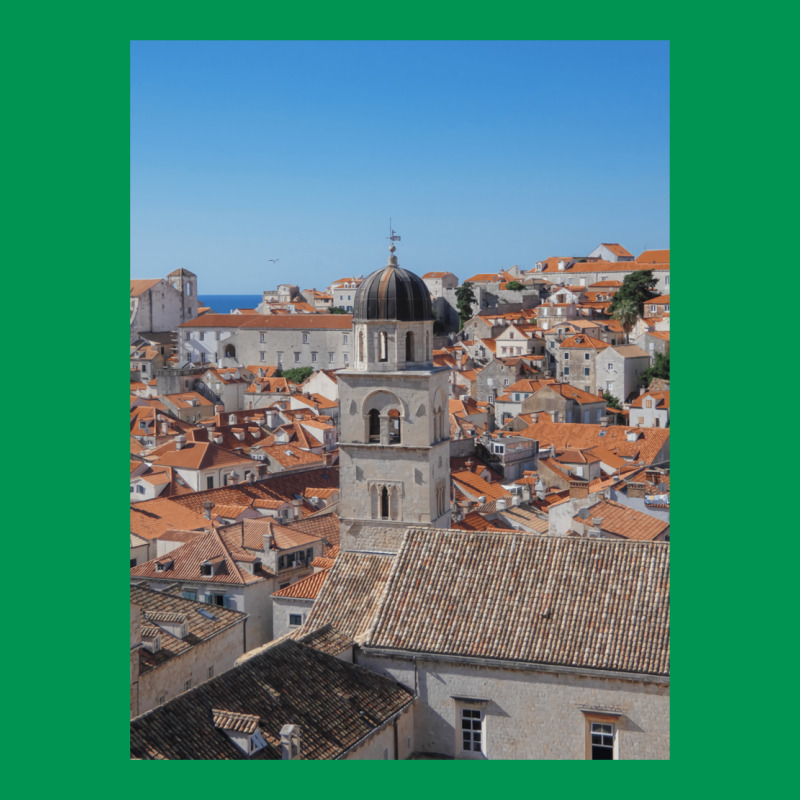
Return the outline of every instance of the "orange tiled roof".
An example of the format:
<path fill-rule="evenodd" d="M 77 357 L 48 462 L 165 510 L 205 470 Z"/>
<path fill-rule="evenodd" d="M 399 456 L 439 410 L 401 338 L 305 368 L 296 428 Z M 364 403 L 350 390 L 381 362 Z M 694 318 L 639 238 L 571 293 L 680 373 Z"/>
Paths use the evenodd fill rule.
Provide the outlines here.
<path fill-rule="evenodd" d="M 606 247 L 606 248 L 617 256 L 633 258 L 633 255 L 625 248 L 618 243 L 601 243 L 601 245 Z"/>
<path fill-rule="evenodd" d="M 130 296 L 132 297 L 141 295 L 149 289 L 159 283 L 162 279 L 138 279 L 130 281 Z"/>
<path fill-rule="evenodd" d="M 589 524 L 592 518 L 601 518 L 600 529 L 626 539 L 640 541 L 653 541 L 670 526 L 668 522 L 610 500 L 604 500 L 589 508 L 589 517 L 585 520 L 575 515 L 573 521 Z"/>
<path fill-rule="evenodd" d="M 636 259 L 637 262 L 643 264 L 665 264 L 669 265 L 670 261 L 670 249 L 663 249 L 661 250 L 647 250 L 640 254 Z"/>
<path fill-rule="evenodd" d="M 329 570 L 322 570 L 306 577 L 280 590 L 273 593 L 273 597 L 289 597 L 303 599 L 316 599 L 324 583 Z"/>
<path fill-rule="evenodd" d="M 585 334 L 578 334 L 565 338 L 558 346 L 562 349 L 575 348 L 581 349 L 593 348 L 591 349 L 601 350 L 610 347 L 608 343 Z"/>

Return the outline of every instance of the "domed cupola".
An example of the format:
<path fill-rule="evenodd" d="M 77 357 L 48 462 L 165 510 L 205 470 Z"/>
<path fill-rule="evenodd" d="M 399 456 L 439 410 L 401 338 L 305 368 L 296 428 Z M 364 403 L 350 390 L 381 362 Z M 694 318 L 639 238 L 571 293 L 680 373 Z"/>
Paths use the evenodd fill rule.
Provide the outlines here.
<path fill-rule="evenodd" d="M 410 322 L 419 321 L 433 321 L 433 316 L 429 290 L 420 277 L 398 266 L 394 245 L 391 245 L 387 266 L 370 274 L 360 285 L 355 296 L 353 313 L 354 323 L 377 320 Z"/>
<path fill-rule="evenodd" d="M 353 328 L 357 341 L 355 370 L 381 372 L 399 370 L 427 369 L 432 367 L 432 332 L 434 319 L 429 289 L 420 277 L 398 266 L 394 245 L 391 245 L 388 263 L 385 267 L 372 273 L 362 281 L 354 297 Z"/>

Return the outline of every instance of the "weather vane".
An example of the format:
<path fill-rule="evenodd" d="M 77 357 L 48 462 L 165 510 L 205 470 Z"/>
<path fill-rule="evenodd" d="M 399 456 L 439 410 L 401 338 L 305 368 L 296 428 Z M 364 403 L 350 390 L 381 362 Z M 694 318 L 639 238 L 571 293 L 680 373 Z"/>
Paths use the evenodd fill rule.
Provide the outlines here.
<path fill-rule="evenodd" d="M 395 233 L 394 229 L 392 228 L 391 221 L 391 217 L 390 219 L 390 236 L 388 237 L 387 238 L 394 243 L 401 240 L 401 237 Z"/>

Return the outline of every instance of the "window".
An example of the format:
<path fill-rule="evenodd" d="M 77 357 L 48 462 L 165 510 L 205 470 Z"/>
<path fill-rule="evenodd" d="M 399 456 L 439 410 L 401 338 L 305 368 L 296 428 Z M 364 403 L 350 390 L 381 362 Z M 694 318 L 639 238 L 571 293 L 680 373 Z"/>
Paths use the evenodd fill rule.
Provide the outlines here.
<path fill-rule="evenodd" d="M 381 511 L 381 519 L 389 519 L 389 496 L 388 489 L 384 486 L 381 491 L 380 499 Z"/>
<path fill-rule="evenodd" d="M 609 362 L 607 364 L 607 370 L 610 371 L 613 369 L 613 363 Z"/>
<path fill-rule="evenodd" d="M 584 352 L 584 358 L 585 360 L 589 360 L 590 359 L 590 355 L 587 351 L 585 354 Z"/>
<path fill-rule="evenodd" d="M 348 334 L 344 334 L 343 337 L 343 345 L 348 345 Z"/>
<path fill-rule="evenodd" d="M 266 361 L 266 352 L 264 351 L 260 351 L 259 356 L 260 354 L 260 361 L 262 362 Z"/>
<path fill-rule="evenodd" d="M 369 431 L 368 436 L 370 442 L 380 442 L 380 415 L 378 409 L 372 409 L 369 413 Z"/>
<path fill-rule="evenodd" d="M 312 352 L 311 355 L 311 359 L 312 363 L 316 363 L 317 361 L 317 354 L 316 352 Z"/>
<path fill-rule="evenodd" d="M 669 286 L 670 280 L 670 278 L 668 274 L 666 277 L 665 275 L 665 285 L 668 286 Z"/>
<path fill-rule="evenodd" d="M 589 367 L 585 367 L 584 370 L 584 376 L 589 376 L 590 374 L 590 369 Z"/>
<path fill-rule="evenodd" d="M 300 353 L 298 352 L 294 352 L 294 363 L 299 363 L 300 361 Z"/>
<path fill-rule="evenodd" d="M 277 362 L 279 366 L 281 365 L 283 356 L 283 352 L 278 350 L 277 355 Z"/>
<path fill-rule="evenodd" d="M 214 673 L 214 669 L 213 665 L 208 667 L 207 672 L 207 678 L 210 679 L 213 677 Z"/>
<path fill-rule="evenodd" d="M 569 354 L 570 353 L 566 352 L 562 355 L 564 355 L 564 361 L 569 360 Z"/>
<path fill-rule="evenodd" d="M 137 562 L 137 559 L 135 558 L 131 558 L 130 561 L 130 567 L 132 567 L 136 566 Z"/>
<path fill-rule="evenodd" d="M 309 334 L 305 331 L 302 335 L 302 340 L 304 344 L 307 344 L 309 340 Z"/>
<path fill-rule="evenodd" d="M 300 626 L 302 623 L 302 614 L 289 614 L 289 626 Z"/>
<path fill-rule="evenodd" d="M 462 708 L 461 714 L 462 751 L 470 752 L 482 752 L 483 742 L 483 716 L 481 710 L 472 708 Z"/>
<path fill-rule="evenodd" d="M 263 343 L 265 342 L 265 332 L 261 332 L 260 335 L 260 342 Z"/>
<path fill-rule="evenodd" d="M 331 352 L 328 354 L 329 358 L 329 363 L 332 364 L 334 363 L 334 353 Z"/>
<path fill-rule="evenodd" d="M 213 576 L 213 568 L 211 564 L 201 564 L 201 576 Z"/>
<path fill-rule="evenodd" d="M 183 598 L 195 601 L 197 600 L 197 590 L 192 590 L 184 589 L 181 594 Z"/>
<path fill-rule="evenodd" d="M 203 342 L 205 333 L 202 331 L 200 331 L 198 337 L 201 342 L 202 340 Z"/>
<path fill-rule="evenodd" d="M 185 681 L 184 686 L 184 691 L 188 691 L 191 687 L 191 679 L 189 679 Z"/>
<path fill-rule="evenodd" d="M 564 367 L 564 371 L 563 374 L 565 375 L 569 375 L 569 367 Z"/>
<path fill-rule="evenodd" d="M 378 335 L 379 355 L 379 361 L 384 362 L 388 360 L 388 348 L 387 335 L 385 331 L 381 331 Z"/>
<path fill-rule="evenodd" d="M 346 353 L 343 354 L 344 363 L 347 364 L 349 363 L 349 355 Z"/>
<path fill-rule="evenodd" d="M 612 723 L 608 723 L 591 722 L 591 760 L 614 760 L 614 749 L 615 727 Z"/>
<path fill-rule="evenodd" d="M 208 489 L 213 489 L 214 487 L 214 481 L 213 476 L 208 476 L 206 479 L 207 486 L 205 487 Z"/>

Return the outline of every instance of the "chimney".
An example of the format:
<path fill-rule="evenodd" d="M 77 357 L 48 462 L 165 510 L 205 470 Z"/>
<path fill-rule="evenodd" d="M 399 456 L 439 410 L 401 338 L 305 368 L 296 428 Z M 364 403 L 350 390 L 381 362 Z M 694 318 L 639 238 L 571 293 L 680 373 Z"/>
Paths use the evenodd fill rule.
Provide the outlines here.
<path fill-rule="evenodd" d="M 569 495 L 571 499 L 581 499 L 588 498 L 589 492 L 589 482 L 580 480 L 569 480 Z"/>
<path fill-rule="evenodd" d="M 168 433 L 168 422 L 166 418 L 162 417 L 160 417 L 161 427 L 161 431 L 162 435 L 167 435 Z"/>
<path fill-rule="evenodd" d="M 646 490 L 646 484 L 642 482 L 629 482 L 627 485 L 627 496 L 630 498 L 643 498 Z"/>
<path fill-rule="evenodd" d="M 539 412 L 532 412 L 531 415 L 531 420 L 533 424 L 537 424 L 539 416 Z"/>
<path fill-rule="evenodd" d="M 206 500 L 203 504 L 204 513 L 205 517 L 209 520 L 211 520 L 211 510 L 215 505 L 211 502 Z"/>
<path fill-rule="evenodd" d="M 293 512 L 293 519 L 297 520 L 301 518 L 301 500 L 296 498 L 292 500 Z"/>
<path fill-rule="evenodd" d="M 639 390 L 639 396 L 643 395 L 644 394 L 646 390 L 645 387 L 641 387 Z"/>
<path fill-rule="evenodd" d="M 262 550 L 266 554 L 271 551 L 271 534 L 263 534 L 262 538 L 263 542 Z"/>
<path fill-rule="evenodd" d="M 508 507 L 508 503 L 506 499 L 501 498 L 496 501 L 495 509 L 499 512 L 506 511 Z"/>
<path fill-rule="evenodd" d="M 281 756 L 283 760 L 296 760 L 301 758 L 301 745 L 300 726 L 287 724 L 283 726 L 280 732 L 281 752 Z"/>
<path fill-rule="evenodd" d="M 182 449 L 187 440 L 185 435 L 180 434 L 175 437 L 175 441 L 176 451 L 178 451 Z"/>

